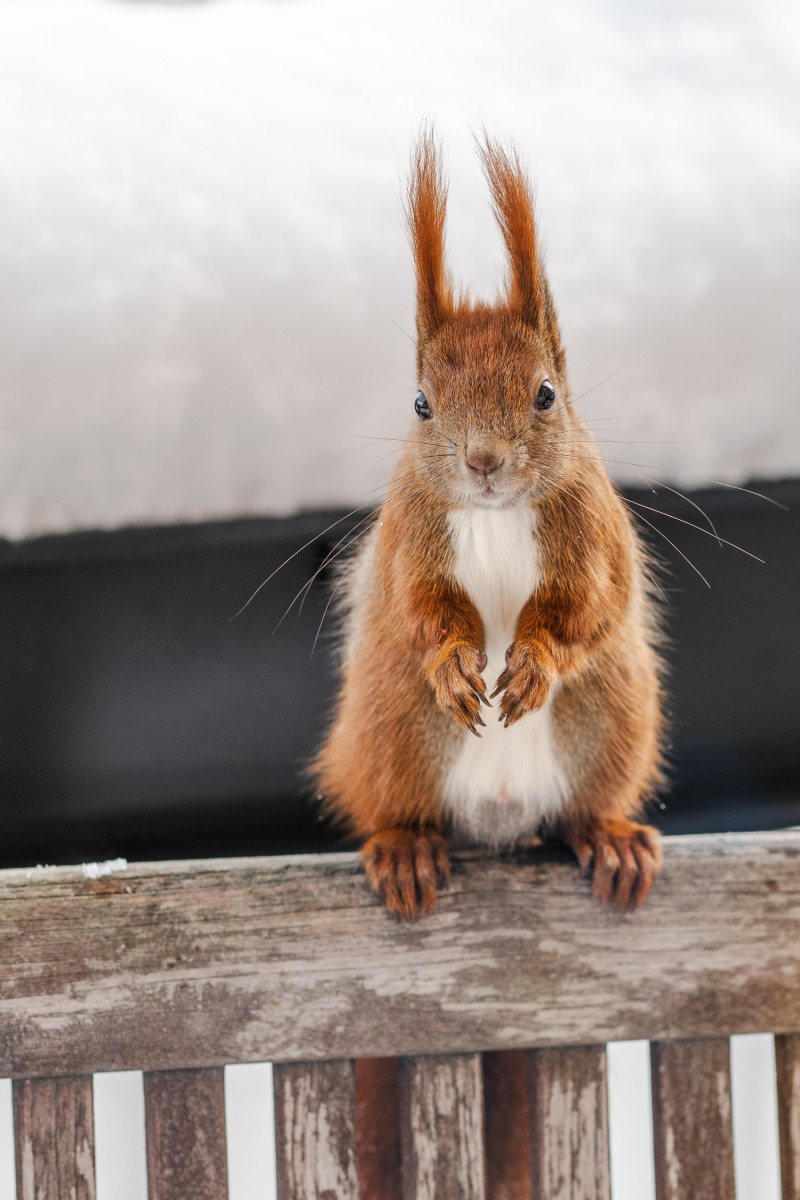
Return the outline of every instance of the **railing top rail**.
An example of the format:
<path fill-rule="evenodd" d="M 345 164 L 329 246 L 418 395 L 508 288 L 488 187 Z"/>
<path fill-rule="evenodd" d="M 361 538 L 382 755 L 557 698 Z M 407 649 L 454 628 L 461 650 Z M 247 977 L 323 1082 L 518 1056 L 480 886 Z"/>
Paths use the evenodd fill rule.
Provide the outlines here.
<path fill-rule="evenodd" d="M 369 893 L 353 854 L 141 864 L 92 880 L 78 867 L 0 871 L 0 1075 L 24 1076 L 377 1055 L 461 1052 L 503 1047 L 583 1044 L 638 1037 L 664 1039 L 766 1030 L 800 1030 L 800 832 L 791 832 L 674 838 L 665 842 L 665 871 L 642 910 L 631 916 L 599 908 L 568 857 L 550 850 L 500 858 L 471 853 L 454 856 L 452 884 L 435 913 L 410 926 L 395 923 Z"/>

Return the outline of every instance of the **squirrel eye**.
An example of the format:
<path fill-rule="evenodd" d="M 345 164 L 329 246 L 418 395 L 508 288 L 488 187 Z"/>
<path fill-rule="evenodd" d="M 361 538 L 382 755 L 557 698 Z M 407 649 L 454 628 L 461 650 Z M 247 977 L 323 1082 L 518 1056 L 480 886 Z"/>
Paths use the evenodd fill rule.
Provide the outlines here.
<path fill-rule="evenodd" d="M 545 380 L 541 385 L 538 392 L 535 403 L 536 410 L 546 410 L 551 408 L 555 402 L 556 396 L 555 390 L 549 380 Z"/>
<path fill-rule="evenodd" d="M 433 415 L 427 398 L 421 390 L 416 397 L 414 406 L 416 413 L 421 420 L 429 420 Z"/>

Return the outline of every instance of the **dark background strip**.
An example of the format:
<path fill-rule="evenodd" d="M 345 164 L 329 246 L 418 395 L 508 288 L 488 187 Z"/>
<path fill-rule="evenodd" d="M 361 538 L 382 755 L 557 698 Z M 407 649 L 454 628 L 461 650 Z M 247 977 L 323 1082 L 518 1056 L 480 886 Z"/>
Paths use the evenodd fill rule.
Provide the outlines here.
<path fill-rule="evenodd" d="M 322 821 L 301 772 L 321 734 L 334 690 L 331 657 L 334 622 L 329 612 L 315 651 L 310 653 L 332 588 L 326 569 L 313 584 L 299 618 L 294 608 L 273 635 L 284 610 L 357 517 L 344 522 L 293 557 L 234 621 L 232 617 L 256 588 L 280 563 L 342 514 L 318 511 L 294 517 L 79 534 L 0 544 L 0 659 L 2 670 L 0 761 L 0 865 L 71 862 L 120 855 L 134 859 L 274 853 L 343 845 L 339 835 Z M 800 480 L 752 485 L 789 511 L 741 492 L 719 489 L 691 493 L 722 536 L 767 560 L 763 565 L 673 518 L 704 524 L 699 512 L 669 491 L 628 491 L 629 498 L 669 515 L 639 510 L 658 529 L 640 528 L 662 563 L 659 572 L 669 639 L 672 784 L 654 815 L 665 832 L 760 829 L 800 823 L 800 723 L 797 716 L 800 669 Z M 687 555 L 712 585 L 706 586 L 660 533 Z"/>

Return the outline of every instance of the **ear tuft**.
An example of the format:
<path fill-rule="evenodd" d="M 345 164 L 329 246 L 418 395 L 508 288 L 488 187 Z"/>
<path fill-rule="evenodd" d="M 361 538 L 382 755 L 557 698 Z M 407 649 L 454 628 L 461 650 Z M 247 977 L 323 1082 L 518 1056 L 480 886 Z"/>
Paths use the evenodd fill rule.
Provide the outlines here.
<path fill-rule="evenodd" d="M 559 371 L 563 369 L 563 354 L 555 309 L 539 254 L 532 187 L 516 150 L 506 151 L 484 132 L 483 139 L 476 138 L 478 150 L 490 189 L 494 212 L 500 228 L 509 258 L 510 270 L 507 300 L 508 307 L 545 336 L 549 342 Z"/>
<path fill-rule="evenodd" d="M 421 352 L 423 345 L 453 311 L 452 289 L 446 272 L 444 254 L 447 190 L 443 177 L 441 147 L 431 127 L 422 127 L 412 152 L 407 194 L 406 217 L 415 263 L 417 286 L 417 327 Z"/>

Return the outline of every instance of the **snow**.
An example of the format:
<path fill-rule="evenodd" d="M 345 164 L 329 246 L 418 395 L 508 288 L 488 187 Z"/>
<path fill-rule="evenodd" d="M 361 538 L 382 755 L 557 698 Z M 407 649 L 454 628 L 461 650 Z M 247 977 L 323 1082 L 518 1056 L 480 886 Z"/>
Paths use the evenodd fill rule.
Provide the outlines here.
<path fill-rule="evenodd" d="M 567 339 L 573 384 L 616 472 L 692 483 L 800 473 L 799 343 L 796 328 L 800 283 L 800 76 L 796 10 L 786 2 L 637 4 L 566 0 L 558 5 L 411 0 L 399 8 L 351 0 L 304 0 L 168 6 L 89 0 L 0 5 L 0 533 L 8 536 L 136 522 L 195 520 L 354 502 L 387 479 L 392 446 L 363 438 L 401 436 L 415 395 L 411 266 L 398 210 L 399 179 L 412 133 L 423 118 L 433 117 L 445 141 L 451 179 L 451 256 L 456 275 L 481 295 L 493 294 L 502 271 L 500 251 L 470 139 L 471 126 L 514 137 L 535 174 L 550 271 Z"/>
<path fill-rule="evenodd" d="M 82 864 L 81 869 L 84 876 L 91 879 L 97 879 L 125 869 L 127 868 L 128 864 L 127 860 L 123 858 L 115 858 L 117 859 Z"/>

